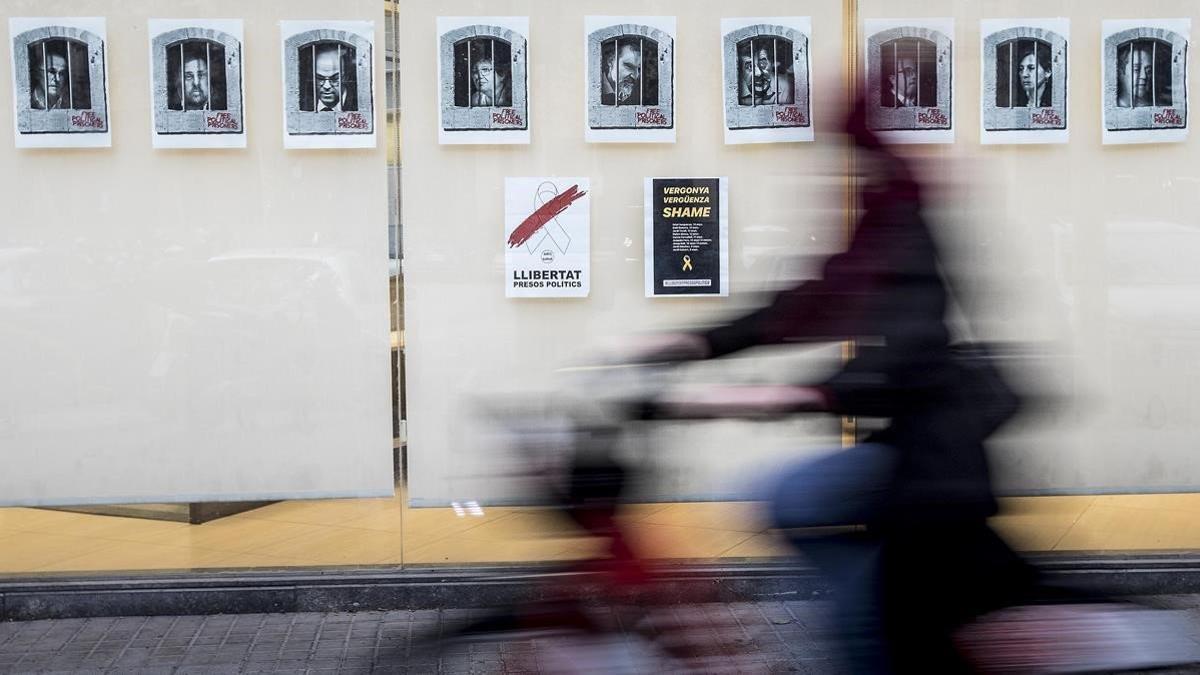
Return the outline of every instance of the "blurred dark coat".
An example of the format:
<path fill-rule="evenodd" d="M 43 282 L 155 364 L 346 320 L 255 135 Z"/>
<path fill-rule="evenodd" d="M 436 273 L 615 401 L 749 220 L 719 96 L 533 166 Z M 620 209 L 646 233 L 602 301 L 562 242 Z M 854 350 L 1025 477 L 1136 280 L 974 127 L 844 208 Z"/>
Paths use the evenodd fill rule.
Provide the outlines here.
<path fill-rule="evenodd" d="M 890 154 L 866 129 L 861 116 L 852 116 L 848 129 L 861 147 L 878 154 L 887 177 L 863 192 L 864 212 L 846 251 L 829 258 L 820 277 L 779 293 L 768 306 L 704 333 L 714 357 L 753 346 L 795 342 L 836 341 L 869 336 L 843 368 L 821 385 L 829 398 L 831 411 L 845 415 L 890 418 L 887 427 L 864 440 L 890 445 L 899 452 L 898 469 L 884 519 L 916 520 L 979 519 L 997 511 L 983 441 L 1017 410 L 1017 399 L 985 357 L 966 356 L 951 345 L 944 317 L 948 300 L 948 289 L 939 269 L 937 246 L 922 214 L 919 186 L 902 160 Z"/>

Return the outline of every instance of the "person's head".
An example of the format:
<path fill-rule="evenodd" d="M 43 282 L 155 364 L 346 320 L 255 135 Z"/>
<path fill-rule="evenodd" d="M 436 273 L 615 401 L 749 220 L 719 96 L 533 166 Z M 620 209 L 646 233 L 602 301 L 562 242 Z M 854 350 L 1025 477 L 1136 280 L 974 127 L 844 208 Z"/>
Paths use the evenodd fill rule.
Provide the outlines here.
<path fill-rule="evenodd" d="M 1140 104 L 1149 104 L 1151 97 L 1151 79 L 1153 75 L 1153 52 L 1149 43 L 1143 42 L 1134 42 L 1130 48 L 1119 52 L 1117 75 L 1122 93 L 1132 91 L 1134 100 Z"/>
<path fill-rule="evenodd" d="M 1018 75 L 1022 87 L 1031 99 L 1036 93 L 1051 76 L 1048 51 L 1034 49 L 1025 53 L 1018 63 Z"/>
<path fill-rule="evenodd" d="M 748 54 L 742 54 L 739 59 L 741 72 L 741 80 L 743 89 L 748 90 L 757 70 L 754 59 Z"/>
<path fill-rule="evenodd" d="M 208 104 L 209 96 L 209 76 L 206 59 L 196 56 L 185 59 L 183 75 L 184 79 L 184 96 L 186 108 L 201 108 Z"/>
<path fill-rule="evenodd" d="M 767 48 L 763 47 L 757 50 L 753 64 L 754 91 L 755 97 L 768 98 L 775 95 L 773 73 L 775 64 Z"/>
<path fill-rule="evenodd" d="M 495 81 L 495 69 L 493 60 L 490 58 L 481 58 L 473 63 L 471 78 L 473 91 L 483 93 L 489 96 L 492 94 Z"/>
<path fill-rule="evenodd" d="M 754 64 L 756 76 L 762 78 L 771 76 L 772 70 L 773 62 L 766 48 L 759 48 Z"/>
<path fill-rule="evenodd" d="M 633 97 L 634 92 L 638 90 L 641 76 L 641 56 L 637 47 L 630 43 L 621 44 L 615 55 L 608 53 L 605 60 L 605 78 L 615 93 L 618 101 L 623 102 L 630 101 Z"/>
<path fill-rule="evenodd" d="M 756 74 L 757 70 L 754 59 L 749 53 L 740 54 L 739 61 L 740 72 L 739 77 L 739 98 L 746 98 L 752 96 L 754 91 L 756 79 Z"/>
<path fill-rule="evenodd" d="M 914 102 L 917 96 L 919 87 L 917 76 L 917 63 L 914 57 L 905 55 L 897 58 L 896 65 L 896 70 L 888 75 L 888 80 L 897 96 L 909 102 Z"/>
<path fill-rule="evenodd" d="M 45 74 L 45 87 L 47 102 L 52 103 L 56 102 L 64 91 L 67 84 L 67 60 L 64 53 L 49 50 L 46 55 Z"/>
<path fill-rule="evenodd" d="M 336 45 L 327 45 L 320 48 L 316 54 L 314 66 L 316 81 L 316 93 L 320 109 L 332 109 L 340 103 L 342 92 L 342 77 L 339 50 Z"/>

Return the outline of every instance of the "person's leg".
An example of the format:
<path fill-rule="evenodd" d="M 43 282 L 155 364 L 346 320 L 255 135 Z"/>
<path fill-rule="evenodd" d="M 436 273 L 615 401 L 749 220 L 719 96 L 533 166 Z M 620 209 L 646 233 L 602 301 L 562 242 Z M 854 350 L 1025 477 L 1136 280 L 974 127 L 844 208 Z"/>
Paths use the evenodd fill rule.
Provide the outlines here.
<path fill-rule="evenodd" d="M 784 529 L 864 524 L 876 520 L 891 488 L 898 459 L 896 449 L 880 444 L 863 444 L 829 454 L 804 463 L 784 473 L 768 495 L 771 522 L 774 527 Z"/>
<path fill-rule="evenodd" d="M 788 540 L 821 572 L 833 589 L 830 620 L 848 672 L 871 675 L 889 673 L 887 637 L 883 617 L 880 565 L 881 543 L 865 531 L 837 535 L 806 537 L 792 537 Z"/>
<path fill-rule="evenodd" d="M 865 531 L 848 531 L 835 534 L 805 533 L 796 528 L 804 528 L 858 525 L 874 521 L 880 513 L 891 485 L 897 459 L 893 447 L 867 444 L 836 452 L 806 463 L 785 473 L 769 496 L 770 516 L 774 527 L 786 530 L 789 541 L 817 567 L 834 588 L 833 627 L 837 634 L 850 672 L 869 674 L 890 672 L 882 620 L 879 565 L 881 545 L 873 535 Z"/>

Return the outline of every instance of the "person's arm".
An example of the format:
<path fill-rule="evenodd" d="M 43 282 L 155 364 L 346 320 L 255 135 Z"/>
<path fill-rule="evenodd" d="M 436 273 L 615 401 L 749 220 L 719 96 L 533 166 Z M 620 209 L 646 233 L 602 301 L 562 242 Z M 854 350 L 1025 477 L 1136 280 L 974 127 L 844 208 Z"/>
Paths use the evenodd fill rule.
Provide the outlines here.
<path fill-rule="evenodd" d="M 777 294 L 768 305 L 725 324 L 700 333 L 706 345 L 707 357 L 717 357 L 755 346 L 794 342 L 837 341 L 863 333 L 864 303 L 880 290 L 881 274 L 887 270 L 890 259 L 887 238 L 875 218 L 865 218 L 847 250 L 828 259 L 819 278 L 808 280 Z"/>
<path fill-rule="evenodd" d="M 684 385 L 674 388 L 659 397 L 656 403 L 663 416 L 683 419 L 696 418 L 746 417 L 751 418 L 772 417 L 796 413 L 825 411 L 828 407 L 828 393 L 821 387 L 773 384 L 757 384 L 753 385 Z"/>
<path fill-rule="evenodd" d="M 864 349 L 859 355 L 846 362 L 840 370 L 821 383 L 819 388 L 827 394 L 827 410 L 841 415 L 875 417 L 893 417 L 904 410 L 940 399 L 957 384 L 959 374 L 945 351 L 937 350 L 906 350 L 899 355 L 893 349 Z"/>
<path fill-rule="evenodd" d="M 864 255 L 852 245 L 852 249 L 828 259 L 823 277 L 805 281 L 795 287 L 779 292 L 769 304 L 716 327 L 696 332 L 666 332 L 626 338 L 610 360 L 641 363 L 697 360 L 715 358 L 751 347 L 793 341 L 839 340 L 849 335 L 860 301 L 854 297 L 868 293 L 868 277 L 854 272 L 865 264 Z"/>

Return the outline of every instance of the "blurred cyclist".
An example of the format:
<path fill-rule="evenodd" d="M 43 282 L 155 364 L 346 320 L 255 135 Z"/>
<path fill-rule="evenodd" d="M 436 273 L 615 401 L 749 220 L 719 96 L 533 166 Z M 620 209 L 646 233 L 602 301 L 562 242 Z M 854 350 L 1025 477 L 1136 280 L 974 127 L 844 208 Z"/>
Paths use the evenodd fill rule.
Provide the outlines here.
<path fill-rule="evenodd" d="M 905 161 L 888 150 L 867 128 L 861 104 L 848 117 L 846 130 L 861 155 L 866 174 L 862 196 L 863 214 L 846 251 L 829 258 L 820 277 L 779 293 L 768 306 L 704 332 L 652 336 L 632 349 L 640 359 L 715 358 L 753 346 L 797 342 L 829 342 L 868 337 L 838 373 L 818 386 L 720 387 L 672 394 L 668 401 L 693 414 L 812 410 L 888 419 L 887 425 L 858 444 L 788 471 L 768 498 L 772 520 L 836 585 L 835 623 L 853 673 L 968 671 L 952 645 L 953 630 L 976 615 L 1002 605 L 1029 581 L 1025 567 L 985 523 L 997 511 L 983 441 L 1017 410 L 1017 398 L 985 358 L 974 358 L 952 345 L 944 320 L 949 292 L 939 269 L 939 252 L 922 213 L 920 187 Z M 837 534 L 809 535 L 797 528 L 859 526 Z"/>

